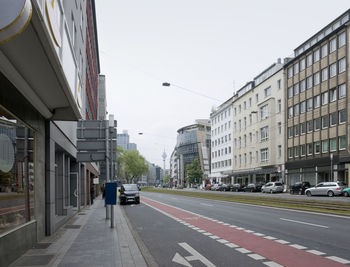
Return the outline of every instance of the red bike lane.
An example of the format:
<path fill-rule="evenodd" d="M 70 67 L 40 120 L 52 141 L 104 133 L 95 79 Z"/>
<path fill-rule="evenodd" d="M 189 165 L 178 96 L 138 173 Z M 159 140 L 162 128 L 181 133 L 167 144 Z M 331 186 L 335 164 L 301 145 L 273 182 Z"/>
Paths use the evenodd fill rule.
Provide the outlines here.
<path fill-rule="evenodd" d="M 228 225 L 224 225 L 221 223 L 210 220 L 203 217 L 187 211 L 143 197 L 142 196 L 142 201 L 150 206 L 155 208 L 172 216 L 201 229 L 218 237 L 226 240 L 252 252 L 260 255 L 283 266 L 294 267 L 299 267 L 303 266 L 312 267 L 327 267 L 348 266 L 329 259 L 294 247 L 271 240 L 237 229 L 233 228 Z"/>

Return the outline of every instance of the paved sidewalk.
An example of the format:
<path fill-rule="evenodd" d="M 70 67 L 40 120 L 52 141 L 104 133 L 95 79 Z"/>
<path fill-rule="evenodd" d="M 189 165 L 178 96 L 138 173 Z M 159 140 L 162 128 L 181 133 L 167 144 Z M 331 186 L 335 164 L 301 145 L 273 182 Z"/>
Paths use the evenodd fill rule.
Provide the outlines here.
<path fill-rule="evenodd" d="M 10 265 L 11 267 L 24 266 L 58 266 L 62 267 L 69 266 L 101 266 L 146 267 L 147 265 L 132 235 L 119 205 L 114 206 L 115 220 L 115 227 L 110 229 L 110 220 L 105 219 L 105 213 L 104 201 L 96 198 L 94 204 L 90 207 L 83 210 L 76 215 L 66 224 L 53 235 L 48 237 L 43 240 L 34 248 L 29 250 L 20 258 Z"/>

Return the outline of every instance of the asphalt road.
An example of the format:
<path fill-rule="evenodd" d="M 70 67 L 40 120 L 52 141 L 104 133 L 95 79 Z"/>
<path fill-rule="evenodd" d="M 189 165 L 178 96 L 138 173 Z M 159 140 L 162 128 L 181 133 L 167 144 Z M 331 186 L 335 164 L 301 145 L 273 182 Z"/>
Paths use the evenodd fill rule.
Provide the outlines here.
<path fill-rule="evenodd" d="M 256 206 L 229 202 L 201 199 L 172 195 L 142 192 L 141 205 L 124 205 L 126 214 L 135 230 L 159 266 L 299 266 L 339 266 L 350 265 L 350 218 L 317 214 L 312 213 Z"/>

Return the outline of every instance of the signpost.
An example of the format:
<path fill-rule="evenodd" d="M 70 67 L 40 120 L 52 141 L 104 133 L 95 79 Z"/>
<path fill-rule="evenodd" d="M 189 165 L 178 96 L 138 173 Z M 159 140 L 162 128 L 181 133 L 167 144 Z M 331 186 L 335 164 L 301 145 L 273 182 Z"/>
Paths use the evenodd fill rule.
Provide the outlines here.
<path fill-rule="evenodd" d="M 78 121 L 77 134 L 77 162 L 106 162 L 106 178 L 107 182 L 105 187 L 106 193 L 106 200 L 107 198 L 107 185 L 114 187 L 116 190 L 116 183 L 109 183 L 110 182 L 115 180 L 114 162 L 116 161 L 117 139 L 117 121 L 115 120 L 113 115 L 109 115 L 109 120 L 84 120 Z M 113 206 L 117 203 L 111 204 L 106 202 L 106 219 L 109 219 L 108 209 L 108 205 L 111 205 L 111 227 L 114 227 Z M 116 199 L 116 192 L 113 193 Z"/>

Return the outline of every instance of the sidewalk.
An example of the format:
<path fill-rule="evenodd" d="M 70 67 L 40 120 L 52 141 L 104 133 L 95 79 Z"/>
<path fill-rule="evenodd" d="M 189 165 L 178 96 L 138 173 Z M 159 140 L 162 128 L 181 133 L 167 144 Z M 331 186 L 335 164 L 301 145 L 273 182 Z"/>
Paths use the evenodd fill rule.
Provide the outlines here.
<path fill-rule="evenodd" d="M 63 267 L 68 266 L 105 266 L 142 267 L 147 265 L 132 235 L 119 205 L 114 206 L 115 222 L 115 227 L 110 229 L 110 220 L 105 220 L 106 212 L 103 199 L 95 199 L 94 204 L 90 207 L 83 210 L 77 214 L 66 224 L 57 231 L 54 235 L 47 237 L 39 243 L 34 248 L 29 250 L 17 260 L 9 266 L 11 267 L 24 266 L 59 266 Z"/>

